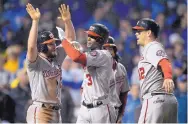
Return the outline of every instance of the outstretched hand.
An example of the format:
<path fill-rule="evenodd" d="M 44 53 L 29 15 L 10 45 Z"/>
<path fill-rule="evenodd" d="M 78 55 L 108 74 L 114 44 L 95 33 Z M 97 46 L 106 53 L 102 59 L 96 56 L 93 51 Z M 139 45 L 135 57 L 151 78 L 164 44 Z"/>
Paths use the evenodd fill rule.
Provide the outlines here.
<path fill-rule="evenodd" d="M 33 20 L 39 20 L 40 18 L 40 14 L 41 16 L 39 9 L 37 8 L 35 9 L 29 2 L 26 6 L 26 9 L 28 13 Z"/>
<path fill-rule="evenodd" d="M 64 21 L 71 20 L 71 15 L 69 9 L 69 5 L 66 6 L 65 4 L 60 4 L 62 5 L 58 8 L 61 15 L 62 16 L 57 18 L 60 19 L 62 19 Z"/>

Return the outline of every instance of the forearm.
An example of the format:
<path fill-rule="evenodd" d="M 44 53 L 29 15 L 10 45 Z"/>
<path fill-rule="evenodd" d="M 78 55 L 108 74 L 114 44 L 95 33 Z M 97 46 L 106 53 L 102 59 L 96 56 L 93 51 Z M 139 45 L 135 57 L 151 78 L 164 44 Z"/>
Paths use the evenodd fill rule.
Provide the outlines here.
<path fill-rule="evenodd" d="M 32 26 L 29 34 L 28 43 L 27 58 L 28 56 L 29 61 L 35 61 L 37 57 L 37 43 L 38 29 L 38 21 L 37 20 L 33 20 L 32 22 Z"/>
<path fill-rule="evenodd" d="M 36 48 L 37 44 L 38 28 L 38 21 L 37 20 L 33 20 L 32 22 L 32 26 L 29 34 L 28 43 L 28 48 Z"/>
<path fill-rule="evenodd" d="M 76 36 L 75 31 L 73 24 L 71 20 L 67 20 L 63 23 L 65 23 L 65 35 L 67 40 L 71 41 L 75 41 L 76 40 Z"/>
<path fill-rule="evenodd" d="M 64 40 L 63 42 L 62 40 L 62 45 L 65 51 L 70 58 L 75 62 L 82 64 L 84 67 L 86 64 L 86 57 L 85 53 L 82 53 L 74 48 L 71 44 L 71 43 L 66 40 Z"/>
<path fill-rule="evenodd" d="M 164 79 L 172 79 L 172 67 L 170 62 L 168 62 L 170 61 L 166 59 L 162 59 L 159 63 L 159 67 L 160 66 L 164 76 Z"/>
<path fill-rule="evenodd" d="M 127 101 L 127 96 L 128 92 L 124 92 L 126 93 L 120 93 L 120 97 L 119 95 L 120 99 L 120 100 L 122 104 L 119 109 L 119 115 L 124 115 L 124 112 Z"/>

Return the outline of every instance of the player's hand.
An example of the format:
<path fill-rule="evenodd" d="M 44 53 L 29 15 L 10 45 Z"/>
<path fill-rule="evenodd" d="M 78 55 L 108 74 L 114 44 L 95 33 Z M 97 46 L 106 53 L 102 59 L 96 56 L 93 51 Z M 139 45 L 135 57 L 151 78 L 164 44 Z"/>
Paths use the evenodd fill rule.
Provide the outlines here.
<path fill-rule="evenodd" d="M 122 116 L 121 114 L 119 115 L 118 116 L 116 123 L 122 123 L 123 114 Z"/>
<path fill-rule="evenodd" d="M 26 6 L 26 9 L 28 13 L 33 20 L 39 20 L 41 15 L 39 9 L 37 8 L 35 9 L 29 2 Z"/>
<path fill-rule="evenodd" d="M 169 93 L 173 92 L 174 88 L 174 83 L 172 79 L 165 79 L 163 83 L 163 87 L 161 88 L 164 88 L 167 93 Z"/>
<path fill-rule="evenodd" d="M 83 51 L 83 49 L 80 43 L 76 41 L 71 41 L 73 42 L 70 42 L 74 48 L 81 52 Z"/>
<path fill-rule="evenodd" d="M 62 5 L 58 8 L 61 15 L 62 16 L 57 18 L 59 19 L 63 19 L 61 20 L 65 21 L 71 20 L 71 15 L 69 9 L 69 5 L 66 6 L 65 4 L 60 4 Z"/>

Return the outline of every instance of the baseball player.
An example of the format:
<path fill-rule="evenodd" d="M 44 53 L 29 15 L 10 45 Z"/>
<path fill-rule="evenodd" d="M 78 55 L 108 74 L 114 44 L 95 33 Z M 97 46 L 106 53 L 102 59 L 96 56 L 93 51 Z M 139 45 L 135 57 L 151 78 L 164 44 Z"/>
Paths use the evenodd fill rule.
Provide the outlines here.
<path fill-rule="evenodd" d="M 115 41 L 113 37 L 109 36 L 108 41 L 103 45 L 103 49 L 105 49 L 109 51 L 114 59 L 113 66 L 114 73 L 115 77 L 115 81 L 113 80 L 111 81 L 110 88 L 110 93 L 111 91 L 112 95 L 110 95 L 110 100 L 111 104 L 115 107 L 116 111 L 116 117 L 117 117 L 116 121 L 117 123 L 121 123 L 124 112 L 124 111 L 126 104 L 127 98 L 127 94 L 129 90 L 128 80 L 127 73 L 125 68 L 122 64 L 118 62 L 119 60 L 119 56 L 117 54 L 117 48 L 114 42 Z"/>
<path fill-rule="evenodd" d="M 26 9 L 28 13 L 32 19 L 32 25 L 29 36 L 28 41 L 28 47 L 26 60 L 27 64 L 27 70 L 29 78 L 32 95 L 33 104 L 28 108 L 27 115 L 26 119 L 28 123 L 57 123 L 61 121 L 60 113 L 61 95 L 61 65 L 66 55 L 63 47 L 59 46 L 56 47 L 54 35 L 50 31 L 46 31 L 42 32 L 37 37 L 39 18 L 40 20 L 40 12 L 38 8 L 36 9 L 30 4 L 28 2 Z M 61 18 L 65 24 L 66 38 L 70 40 L 75 40 L 75 35 L 74 28 L 71 21 L 71 15 L 70 17 L 69 7 L 62 4 L 59 10 L 61 14 Z"/>
<path fill-rule="evenodd" d="M 87 44 L 88 50 L 88 52 L 84 53 L 81 52 L 77 50 L 66 40 L 63 41 L 63 46 L 68 56 L 75 62 L 82 64 L 84 67 L 84 75 L 83 88 L 80 112 L 77 119 L 77 123 L 115 123 L 115 119 L 116 119 L 113 113 L 115 113 L 115 110 L 113 106 L 108 103 L 110 103 L 109 96 L 109 88 L 111 77 L 113 77 L 113 72 L 112 67 L 113 63 L 113 59 L 109 51 L 105 50 L 101 50 L 104 43 L 108 40 L 109 32 L 106 26 L 97 23 L 92 25 L 86 33 L 88 34 Z"/>
<path fill-rule="evenodd" d="M 133 29 L 136 33 L 135 33 L 137 40 L 137 44 L 138 44 L 143 47 L 141 58 L 138 64 L 139 79 L 140 81 L 141 96 L 143 100 L 142 105 L 141 113 L 139 119 L 139 123 L 176 123 L 177 121 L 177 101 L 174 95 L 173 94 L 174 83 L 172 79 L 172 69 L 171 64 L 168 59 L 165 51 L 161 43 L 158 42 L 157 39 L 159 31 L 159 25 L 153 20 L 148 18 L 144 18 L 140 20 L 139 20 L 136 25 Z"/>

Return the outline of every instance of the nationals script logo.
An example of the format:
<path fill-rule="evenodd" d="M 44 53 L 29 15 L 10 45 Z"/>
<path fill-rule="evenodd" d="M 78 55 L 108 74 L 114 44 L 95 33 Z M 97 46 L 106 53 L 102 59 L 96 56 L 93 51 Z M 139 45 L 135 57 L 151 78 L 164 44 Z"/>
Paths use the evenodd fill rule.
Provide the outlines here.
<path fill-rule="evenodd" d="M 53 77 L 56 77 L 60 75 L 61 75 L 61 69 L 54 69 L 52 70 L 45 70 L 43 71 L 43 75 L 46 79 L 46 77 L 51 77 L 49 78 Z"/>

